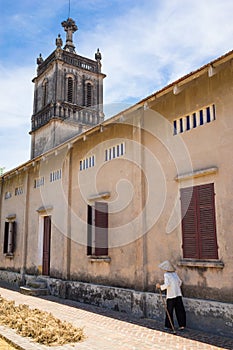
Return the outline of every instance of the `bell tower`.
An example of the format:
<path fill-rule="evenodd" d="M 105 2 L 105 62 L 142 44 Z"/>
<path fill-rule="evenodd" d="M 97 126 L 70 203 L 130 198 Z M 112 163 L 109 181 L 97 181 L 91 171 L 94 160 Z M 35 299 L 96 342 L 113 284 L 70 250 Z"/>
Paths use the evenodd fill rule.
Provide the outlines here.
<path fill-rule="evenodd" d="M 34 97 L 33 114 L 31 120 L 31 159 L 36 157 L 66 141 L 70 138 L 100 123 L 104 120 L 103 107 L 103 79 L 107 76 L 101 72 L 101 54 L 98 48 L 95 54 L 95 60 L 80 56 L 76 53 L 73 41 L 73 35 L 78 29 L 73 18 L 69 18 L 61 23 L 66 33 L 66 42 L 64 48 L 62 39 L 60 33 L 56 39 L 56 49 L 44 60 L 41 54 L 37 59 L 37 75 L 33 80 L 34 84 Z"/>

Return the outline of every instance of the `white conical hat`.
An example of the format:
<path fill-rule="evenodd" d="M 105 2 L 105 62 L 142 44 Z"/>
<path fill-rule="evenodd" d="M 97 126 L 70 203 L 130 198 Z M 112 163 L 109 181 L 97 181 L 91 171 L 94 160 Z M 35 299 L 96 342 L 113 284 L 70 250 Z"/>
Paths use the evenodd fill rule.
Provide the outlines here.
<path fill-rule="evenodd" d="M 175 270 L 174 266 L 168 261 L 167 260 L 163 262 L 158 266 L 163 270 L 164 270 L 168 272 L 174 272 Z"/>

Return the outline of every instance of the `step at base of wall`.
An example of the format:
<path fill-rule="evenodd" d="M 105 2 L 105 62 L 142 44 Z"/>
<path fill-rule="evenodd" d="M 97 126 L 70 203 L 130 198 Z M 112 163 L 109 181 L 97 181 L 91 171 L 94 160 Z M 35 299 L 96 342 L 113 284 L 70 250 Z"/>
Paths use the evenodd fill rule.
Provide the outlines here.
<path fill-rule="evenodd" d="M 46 282 L 40 281 L 29 281 L 26 286 L 27 287 L 37 289 L 46 289 L 47 287 L 47 286 Z"/>
<path fill-rule="evenodd" d="M 20 289 L 20 293 L 27 295 L 34 296 L 48 295 L 50 294 L 48 289 L 46 288 L 36 288 L 24 286 L 21 286 Z"/>

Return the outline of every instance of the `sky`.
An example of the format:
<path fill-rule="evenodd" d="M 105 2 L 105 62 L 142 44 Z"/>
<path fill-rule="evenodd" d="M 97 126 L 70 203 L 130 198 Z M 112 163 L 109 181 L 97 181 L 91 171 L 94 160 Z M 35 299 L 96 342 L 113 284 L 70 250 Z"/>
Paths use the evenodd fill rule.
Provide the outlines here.
<path fill-rule="evenodd" d="M 197 69 L 203 65 L 233 49 L 233 26 L 232 22 L 233 0 L 85 0 L 70 0 L 70 8 L 68 0 L 0 0 L 0 14 L 1 18 L 0 35 L 0 167 L 5 167 L 5 171 L 12 169 L 30 159 L 30 124 L 33 102 L 33 85 L 32 80 L 36 75 L 36 59 L 41 53 L 44 59 L 55 49 L 55 40 L 59 32 L 65 43 L 65 33 L 60 23 L 70 15 L 75 20 L 79 29 L 73 36 L 77 54 L 94 59 L 95 51 L 99 48 L 102 55 L 102 70 L 107 76 L 104 81 L 104 108 L 110 115 L 114 115 L 115 111 L 124 109 L 162 88 L 173 81 Z"/>

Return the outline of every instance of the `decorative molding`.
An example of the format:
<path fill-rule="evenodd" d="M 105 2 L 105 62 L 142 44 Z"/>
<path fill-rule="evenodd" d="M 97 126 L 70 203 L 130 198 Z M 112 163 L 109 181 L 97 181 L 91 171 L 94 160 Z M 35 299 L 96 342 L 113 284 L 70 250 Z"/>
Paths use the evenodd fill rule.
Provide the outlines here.
<path fill-rule="evenodd" d="M 12 259 L 14 258 L 14 254 L 12 253 L 8 253 L 4 254 L 5 256 L 5 258 Z"/>
<path fill-rule="evenodd" d="M 93 256 L 88 256 L 88 261 L 93 262 L 105 262 L 110 263 L 111 261 L 111 257 L 107 256 L 97 256 L 91 255 Z"/>
<path fill-rule="evenodd" d="M 53 206 L 49 205 L 47 206 L 41 206 L 41 207 L 37 209 L 37 212 L 41 214 L 42 213 L 46 213 L 52 210 L 53 208 Z"/>
<path fill-rule="evenodd" d="M 218 172 L 218 167 L 214 167 L 216 166 L 204 169 L 194 170 L 193 172 L 181 174 L 176 176 L 175 179 L 175 180 L 180 182 L 181 181 L 188 180 L 188 179 L 200 177 L 208 175 L 215 174 Z"/>
<path fill-rule="evenodd" d="M 6 220 L 10 222 L 10 221 L 14 221 L 16 218 L 16 214 L 11 214 L 7 216 L 6 219 Z"/>
<path fill-rule="evenodd" d="M 101 192 L 103 193 L 95 194 L 96 195 L 91 195 L 88 199 L 89 201 L 93 201 L 99 199 L 106 199 L 110 197 L 111 193 L 109 192 Z"/>

